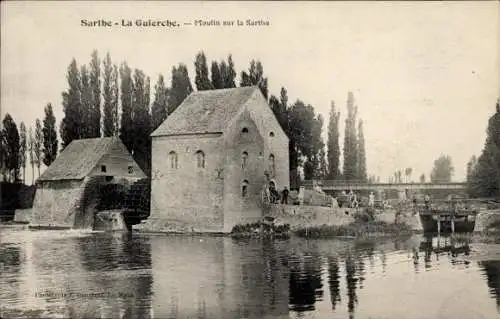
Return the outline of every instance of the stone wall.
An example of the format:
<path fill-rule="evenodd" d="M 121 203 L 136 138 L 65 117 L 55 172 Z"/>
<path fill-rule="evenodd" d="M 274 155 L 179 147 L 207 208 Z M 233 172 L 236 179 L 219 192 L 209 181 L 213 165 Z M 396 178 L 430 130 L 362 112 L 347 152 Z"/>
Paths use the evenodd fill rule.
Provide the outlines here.
<path fill-rule="evenodd" d="M 27 208 L 29 209 L 16 209 L 15 211 L 14 222 L 19 223 L 28 223 L 31 221 L 32 215 L 32 208 Z"/>
<path fill-rule="evenodd" d="M 32 212 L 31 226 L 42 226 L 65 227 L 71 228 L 74 226 L 76 214 L 79 209 L 79 202 L 83 192 L 83 180 L 62 180 L 62 181 L 41 182 L 37 186 Z"/>
<path fill-rule="evenodd" d="M 173 224 L 182 229 L 184 225 L 193 224 L 193 228 L 210 230 L 221 229 L 223 224 L 223 206 L 222 208 L 224 173 L 222 147 L 218 134 L 207 134 L 199 135 L 172 137 L 154 137 L 152 144 L 151 214 L 146 223 L 149 228 L 157 229 L 157 225 Z M 198 168 L 196 154 L 200 149 L 205 155 L 205 168 Z M 170 151 L 177 153 L 177 168 L 171 168 L 169 156 Z M 201 220 L 205 224 L 198 224 Z"/>
<path fill-rule="evenodd" d="M 347 209 L 326 207 L 299 205 L 271 205 L 267 215 L 276 218 L 275 222 L 281 224 L 290 224 L 291 229 L 294 229 L 306 227 L 326 225 L 335 225 L 339 226 L 348 224 L 354 221 L 354 217 L 355 209 Z"/>

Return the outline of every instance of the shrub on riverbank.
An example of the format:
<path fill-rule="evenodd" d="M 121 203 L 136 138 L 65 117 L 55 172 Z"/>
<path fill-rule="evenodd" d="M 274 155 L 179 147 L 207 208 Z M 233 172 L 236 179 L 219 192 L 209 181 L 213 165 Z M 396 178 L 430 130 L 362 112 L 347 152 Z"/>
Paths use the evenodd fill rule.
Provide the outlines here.
<path fill-rule="evenodd" d="M 294 234 L 300 237 L 309 238 L 322 238 L 345 237 L 371 237 L 394 236 L 398 236 L 411 234 L 412 229 L 409 225 L 389 223 L 381 221 L 370 221 L 366 222 L 359 219 L 349 224 L 337 226 L 335 225 L 326 225 L 301 228 L 296 230 Z"/>
<path fill-rule="evenodd" d="M 251 237 L 270 236 L 274 237 L 287 238 L 290 232 L 290 224 L 276 225 L 272 223 L 259 222 L 244 224 L 239 224 L 234 226 L 231 232 L 231 237 Z"/>

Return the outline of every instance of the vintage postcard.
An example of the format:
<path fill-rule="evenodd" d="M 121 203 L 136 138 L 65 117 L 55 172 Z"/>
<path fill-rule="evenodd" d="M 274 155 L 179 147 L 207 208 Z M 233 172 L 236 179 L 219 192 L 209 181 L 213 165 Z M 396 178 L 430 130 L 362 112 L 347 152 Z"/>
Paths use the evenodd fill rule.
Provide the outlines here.
<path fill-rule="evenodd" d="M 400 1 L 382 2 L 358 1 L 222 2 L 196 1 L 6 1 L 1 3 L 0 206 L 0 318 L 355 318 L 359 319 L 496 318 L 500 316 L 500 7 L 499 1 Z"/>

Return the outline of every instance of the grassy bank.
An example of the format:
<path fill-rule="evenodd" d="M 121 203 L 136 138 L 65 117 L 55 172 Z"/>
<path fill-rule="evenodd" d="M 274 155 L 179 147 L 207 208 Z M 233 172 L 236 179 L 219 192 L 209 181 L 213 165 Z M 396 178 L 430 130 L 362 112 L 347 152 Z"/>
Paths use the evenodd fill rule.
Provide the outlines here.
<path fill-rule="evenodd" d="M 231 237 L 236 238 L 261 237 L 286 238 L 290 237 L 290 227 L 288 224 L 280 225 L 276 225 L 271 223 L 259 222 L 247 224 L 239 224 L 234 226 L 231 232 Z"/>
<path fill-rule="evenodd" d="M 347 237 L 363 238 L 370 237 L 375 237 L 398 236 L 408 235 L 412 233 L 411 227 L 405 224 L 397 224 L 380 221 L 361 221 L 359 220 L 346 225 L 326 225 L 310 227 L 306 227 L 295 230 L 294 235 L 305 238 L 324 238 Z"/>

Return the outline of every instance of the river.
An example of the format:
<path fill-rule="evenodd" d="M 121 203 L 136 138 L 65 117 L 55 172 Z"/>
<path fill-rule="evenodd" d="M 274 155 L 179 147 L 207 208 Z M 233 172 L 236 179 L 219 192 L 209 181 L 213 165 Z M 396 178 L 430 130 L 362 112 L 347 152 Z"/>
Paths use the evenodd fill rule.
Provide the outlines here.
<path fill-rule="evenodd" d="M 366 318 L 468 318 L 500 318 L 500 245 L 415 235 L 408 238 L 358 242 L 351 240 L 309 240 L 294 238 L 287 240 L 237 240 L 227 237 L 158 235 L 64 231 L 33 231 L 12 227 L 0 229 L 0 318 L 62 317 L 81 318 Z"/>

